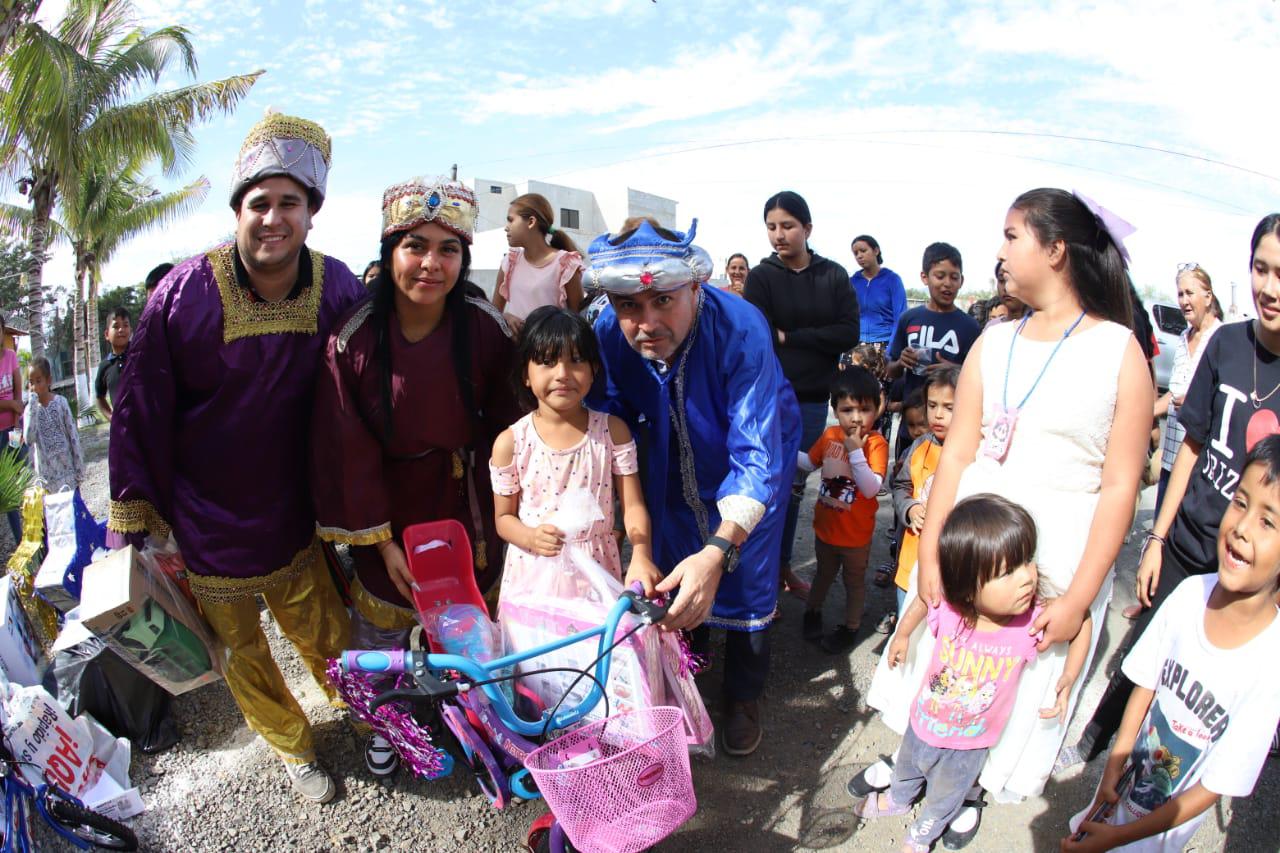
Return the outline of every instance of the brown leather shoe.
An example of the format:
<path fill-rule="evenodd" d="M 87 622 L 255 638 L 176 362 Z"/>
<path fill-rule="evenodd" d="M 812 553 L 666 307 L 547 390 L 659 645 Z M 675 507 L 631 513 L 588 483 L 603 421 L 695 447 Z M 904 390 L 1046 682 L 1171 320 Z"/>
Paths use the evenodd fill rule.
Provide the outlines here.
<path fill-rule="evenodd" d="M 757 749 L 762 737 L 762 731 L 759 722 L 759 702 L 755 700 L 730 702 L 722 732 L 722 745 L 727 754 L 735 756 L 746 756 L 751 754 Z"/>

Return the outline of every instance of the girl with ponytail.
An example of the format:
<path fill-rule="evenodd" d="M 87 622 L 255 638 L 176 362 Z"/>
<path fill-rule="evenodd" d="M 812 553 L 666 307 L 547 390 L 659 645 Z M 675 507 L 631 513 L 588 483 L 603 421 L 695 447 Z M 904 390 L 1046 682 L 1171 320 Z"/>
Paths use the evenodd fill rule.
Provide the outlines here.
<path fill-rule="evenodd" d="M 493 303 L 505 316 L 508 323 L 518 331 L 528 314 L 540 306 L 549 305 L 568 308 L 576 313 L 584 306 L 581 273 L 584 268 L 583 259 L 572 239 L 554 225 L 554 213 L 549 201 L 540 194 L 530 193 L 516 197 L 509 206 L 505 230 L 510 250 L 501 262 L 495 288 Z"/>

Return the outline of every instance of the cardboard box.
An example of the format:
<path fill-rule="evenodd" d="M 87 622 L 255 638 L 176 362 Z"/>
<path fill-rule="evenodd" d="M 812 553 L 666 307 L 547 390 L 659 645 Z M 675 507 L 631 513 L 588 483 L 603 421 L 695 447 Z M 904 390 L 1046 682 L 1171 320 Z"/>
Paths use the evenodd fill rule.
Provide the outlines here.
<path fill-rule="evenodd" d="M 0 668 L 11 683 L 32 686 L 40 683 L 45 661 L 40 645 L 23 608 L 10 576 L 0 577 Z"/>
<path fill-rule="evenodd" d="M 137 550 L 130 546 L 115 552 L 89 566 L 85 573 L 79 612 L 80 621 L 137 669 L 175 696 L 218 679 L 221 661 L 219 647 L 205 623 L 167 578 L 153 576 L 145 571 Z"/>
<path fill-rule="evenodd" d="M 95 634 L 101 635 L 137 613 L 147 595 L 147 582 L 138 558 L 138 552 L 133 546 L 126 546 L 93 563 L 86 569 L 81 592 L 80 621 Z"/>

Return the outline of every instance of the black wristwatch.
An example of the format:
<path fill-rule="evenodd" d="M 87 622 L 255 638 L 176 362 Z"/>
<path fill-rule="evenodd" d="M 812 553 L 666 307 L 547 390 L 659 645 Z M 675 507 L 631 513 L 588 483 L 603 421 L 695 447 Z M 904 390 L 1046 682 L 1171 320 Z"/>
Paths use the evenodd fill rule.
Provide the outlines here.
<path fill-rule="evenodd" d="M 737 567 L 739 555 L 739 548 L 730 541 L 722 537 L 712 535 L 708 538 L 705 544 L 720 549 L 723 553 L 722 569 L 724 573 L 728 574 L 733 572 Z"/>

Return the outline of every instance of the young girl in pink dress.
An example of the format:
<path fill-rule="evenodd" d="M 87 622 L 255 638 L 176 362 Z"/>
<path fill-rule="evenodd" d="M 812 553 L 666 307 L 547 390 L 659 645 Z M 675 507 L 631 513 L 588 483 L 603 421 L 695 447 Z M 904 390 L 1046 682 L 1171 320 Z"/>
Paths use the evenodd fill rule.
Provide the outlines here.
<path fill-rule="evenodd" d="M 588 551 L 593 561 L 620 580 L 624 579 L 613 521 L 615 488 L 620 497 L 626 534 L 632 546 L 632 557 L 623 585 L 639 580 L 648 594 L 663 577 L 651 559 L 650 524 L 639 481 L 635 441 L 620 418 L 587 409 L 582 402 L 602 365 L 595 333 L 584 319 L 567 309 L 547 306 L 530 313 L 517 349 L 518 391 L 523 404 L 534 409 L 495 439 L 490 467 L 496 511 L 496 531 L 510 546 L 507 551 L 505 572 L 511 574 L 533 558 L 558 556 L 566 542 L 565 532 L 549 521 L 567 495 L 586 492 L 599 508 L 598 516 L 575 543 Z"/>
<path fill-rule="evenodd" d="M 546 305 L 566 307 L 577 313 L 584 306 L 581 273 L 584 267 L 583 259 L 572 239 L 554 226 L 554 213 L 548 200 L 540 194 L 532 193 L 516 197 L 509 207 L 505 229 L 510 250 L 501 262 L 492 303 L 502 312 L 513 329 L 518 331 L 533 310 Z"/>

